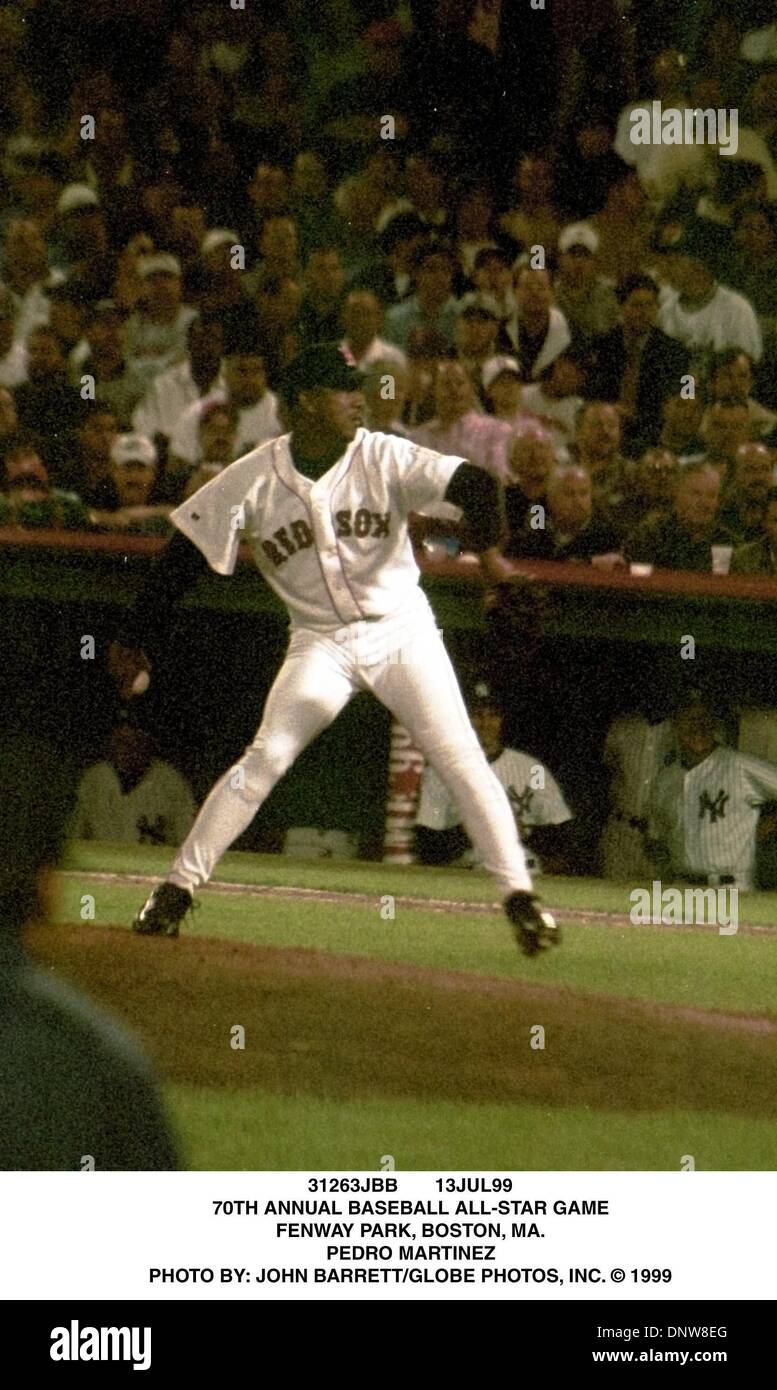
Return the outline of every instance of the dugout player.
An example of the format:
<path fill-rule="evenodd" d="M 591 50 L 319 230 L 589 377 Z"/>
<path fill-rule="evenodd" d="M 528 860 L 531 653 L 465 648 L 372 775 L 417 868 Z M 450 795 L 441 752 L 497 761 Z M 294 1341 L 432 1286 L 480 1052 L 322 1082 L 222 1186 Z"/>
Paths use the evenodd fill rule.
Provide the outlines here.
<path fill-rule="evenodd" d="M 497 549 L 500 525 L 497 484 L 482 470 L 461 458 L 444 455 L 404 439 L 363 429 L 362 378 L 346 348 L 330 342 L 304 349 L 287 369 L 280 389 L 290 430 L 239 459 L 171 514 L 178 532 L 165 550 L 109 660 L 124 693 L 149 665 L 142 648 L 158 638 L 174 602 L 208 566 L 224 576 L 233 573 L 241 540 L 248 542 L 260 572 L 290 610 L 291 634 L 286 659 L 270 692 L 256 737 L 210 792 L 164 883 L 156 887 L 132 924 L 139 934 L 175 936 L 199 886 L 207 882 L 221 856 L 246 828 L 269 793 L 304 748 L 324 730 L 359 690 L 370 690 L 404 726 L 455 797 L 466 830 L 498 884 L 518 945 L 529 956 L 559 937 L 553 918 L 538 907 L 508 797 L 490 768 L 470 721 L 429 603 L 422 592 L 407 525 L 409 512 L 435 513 L 450 503 L 466 516 L 487 577 L 498 583 L 511 569 Z"/>
<path fill-rule="evenodd" d="M 568 829 L 572 816 L 558 785 L 548 770 L 529 754 L 504 745 L 502 713 L 487 684 L 477 681 L 469 704 L 472 722 L 492 770 L 507 793 L 521 838 L 527 848 L 527 862 L 533 874 L 544 872 L 566 872 L 565 860 L 573 857 L 571 844 L 562 827 Z M 422 779 L 415 825 L 416 846 L 420 862 L 431 864 L 455 863 L 464 867 L 479 865 L 479 858 L 461 824 L 461 816 L 443 781 L 431 766 L 426 766 Z"/>
<path fill-rule="evenodd" d="M 692 882 L 729 884 L 744 890 L 754 887 L 760 809 L 777 799 L 777 766 L 717 743 L 717 724 L 711 709 L 700 699 L 688 701 L 674 717 L 679 756 L 658 774 L 653 787 L 648 816 L 648 847 L 657 866 Z"/>

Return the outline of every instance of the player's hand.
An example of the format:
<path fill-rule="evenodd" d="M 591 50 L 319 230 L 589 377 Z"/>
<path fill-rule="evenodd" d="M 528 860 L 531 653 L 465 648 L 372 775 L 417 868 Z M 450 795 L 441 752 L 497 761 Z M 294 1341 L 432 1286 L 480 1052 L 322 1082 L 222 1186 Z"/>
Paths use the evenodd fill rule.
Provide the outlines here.
<path fill-rule="evenodd" d="M 492 585 L 498 585 L 517 577 L 517 572 L 513 563 L 504 557 L 499 549 L 494 546 L 481 553 L 480 560 L 482 571 L 488 583 Z"/>
<path fill-rule="evenodd" d="M 142 649 L 127 647 L 116 641 L 109 644 L 108 655 L 108 667 L 109 673 L 116 684 L 122 699 L 129 699 L 146 692 L 149 682 L 150 665 Z"/>

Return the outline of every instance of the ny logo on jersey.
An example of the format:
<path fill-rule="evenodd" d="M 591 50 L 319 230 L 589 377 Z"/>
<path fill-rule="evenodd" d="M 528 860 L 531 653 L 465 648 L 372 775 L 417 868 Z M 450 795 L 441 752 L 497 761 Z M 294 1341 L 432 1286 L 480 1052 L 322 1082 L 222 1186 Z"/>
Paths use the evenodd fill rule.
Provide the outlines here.
<path fill-rule="evenodd" d="M 262 550 L 277 568 L 290 557 L 314 544 L 315 537 L 307 521 L 298 518 L 287 527 L 280 527 L 273 533 L 272 537 L 261 541 Z M 337 537 L 377 538 L 389 536 L 391 514 L 372 512 L 365 508 L 358 508 L 354 514 L 350 509 L 335 513 L 336 533 Z"/>
<path fill-rule="evenodd" d="M 713 800 L 705 790 L 699 797 L 699 819 L 703 820 L 705 813 L 709 812 L 710 824 L 715 824 L 718 819 L 725 818 L 725 803 L 729 800 L 729 796 L 722 788 Z"/>
<path fill-rule="evenodd" d="M 520 794 L 513 786 L 509 786 L 507 790 L 509 799 L 513 808 L 516 818 L 521 821 L 525 819 L 530 810 L 534 795 L 533 789 L 528 784 Z"/>

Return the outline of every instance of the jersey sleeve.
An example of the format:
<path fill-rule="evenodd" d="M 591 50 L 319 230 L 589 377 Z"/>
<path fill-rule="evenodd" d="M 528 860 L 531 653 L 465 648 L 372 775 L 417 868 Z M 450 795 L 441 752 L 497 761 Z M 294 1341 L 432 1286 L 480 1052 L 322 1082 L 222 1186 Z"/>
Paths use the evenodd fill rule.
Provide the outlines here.
<path fill-rule="evenodd" d="M 261 483 L 257 478 L 257 467 L 253 453 L 233 464 L 201 488 L 171 513 L 170 520 L 199 550 L 216 573 L 227 576 L 233 573 L 241 544 L 252 516 L 259 504 Z"/>
<path fill-rule="evenodd" d="M 536 808 L 532 810 L 527 818 L 527 824 L 536 825 L 560 825 L 572 819 L 572 814 L 566 802 L 559 786 L 547 768 L 543 768 L 545 783 L 544 787 L 538 796 Z"/>
<path fill-rule="evenodd" d="M 441 454 L 416 443 L 396 438 L 393 442 L 395 446 L 395 464 L 399 489 L 405 512 L 423 512 L 445 503 L 445 494 L 453 474 L 465 460 L 460 457 Z"/>
<path fill-rule="evenodd" d="M 423 773 L 416 817 L 416 824 L 427 829 L 440 831 L 452 829 L 462 821 L 454 801 L 438 774 L 428 763 Z"/>
<path fill-rule="evenodd" d="M 746 784 L 749 803 L 754 806 L 761 805 L 768 801 L 777 800 L 777 765 L 755 757 L 737 754 L 740 767 L 746 779 Z"/>

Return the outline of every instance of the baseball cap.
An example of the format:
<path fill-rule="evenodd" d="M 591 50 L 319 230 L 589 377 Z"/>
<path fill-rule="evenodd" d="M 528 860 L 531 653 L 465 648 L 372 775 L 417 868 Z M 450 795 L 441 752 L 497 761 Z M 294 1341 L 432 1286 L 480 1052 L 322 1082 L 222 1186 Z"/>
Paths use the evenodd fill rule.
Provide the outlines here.
<path fill-rule="evenodd" d="M 61 217 L 85 209 L 99 206 L 99 200 L 95 191 L 87 185 L 82 183 L 70 183 L 62 190 L 57 203 L 57 212 Z"/>
<path fill-rule="evenodd" d="M 208 230 L 203 238 L 199 248 L 199 254 L 204 257 L 222 245 L 227 244 L 231 246 L 240 243 L 238 233 L 227 228 L 220 227 Z"/>
<path fill-rule="evenodd" d="M 496 378 L 504 372 L 508 372 L 520 377 L 521 373 L 517 359 L 511 356 L 497 355 L 486 360 L 482 367 L 481 376 L 483 389 L 488 390 Z"/>
<path fill-rule="evenodd" d="M 141 257 L 138 262 L 138 273 L 141 278 L 147 278 L 155 274 L 163 274 L 181 277 L 181 267 L 179 259 L 170 253 L 155 253 Z"/>
<path fill-rule="evenodd" d="M 150 467 L 155 465 L 157 460 L 156 450 L 150 439 L 142 434 L 131 433 L 118 436 L 112 445 L 110 457 L 113 463 L 123 466 L 135 462 L 141 462 Z"/>
<path fill-rule="evenodd" d="M 300 392 L 320 388 L 342 391 L 357 391 L 362 389 L 364 374 L 358 370 L 352 354 L 345 345 L 335 342 L 328 342 L 314 345 L 302 351 L 292 360 L 283 375 L 280 388 L 282 396 L 291 403 L 295 402 Z"/>
<path fill-rule="evenodd" d="M 584 221 L 570 224 L 563 228 L 558 238 L 558 251 L 564 254 L 575 248 L 583 248 L 593 255 L 598 252 L 600 243 L 599 235 L 590 223 Z"/>

